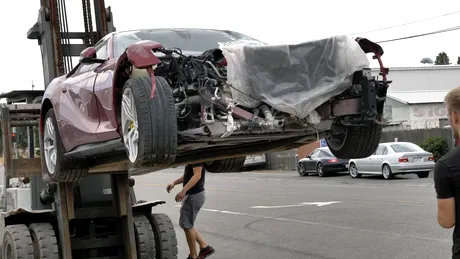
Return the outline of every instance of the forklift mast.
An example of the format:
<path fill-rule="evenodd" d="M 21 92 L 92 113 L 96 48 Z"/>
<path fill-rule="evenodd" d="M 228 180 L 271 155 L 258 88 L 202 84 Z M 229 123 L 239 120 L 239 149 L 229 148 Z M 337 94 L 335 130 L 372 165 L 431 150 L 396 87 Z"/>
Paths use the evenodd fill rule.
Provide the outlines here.
<path fill-rule="evenodd" d="M 72 57 L 78 57 L 85 48 L 93 45 L 107 34 L 116 30 L 113 24 L 111 8 L 106 8 L 104 0 L 82 0 L 83 15 L 84 21 L 84 32 L 69 32 L 68 26 L 66 0 L 40 0 L 41 6 L 39 10 L 38 21 L 27 33 L 27 38 L 37 40 L 40 46 L 42 55 L 42 61 L 45 89 L 54 78 L 67 74 L 73 67 Z M 94 18 L 96 30 L 93 30 L 93 19 L 91 2 L 93 2 Z M 76 44 L 69 41 L 76 40 L 82 40 L 82 43 Z"/>

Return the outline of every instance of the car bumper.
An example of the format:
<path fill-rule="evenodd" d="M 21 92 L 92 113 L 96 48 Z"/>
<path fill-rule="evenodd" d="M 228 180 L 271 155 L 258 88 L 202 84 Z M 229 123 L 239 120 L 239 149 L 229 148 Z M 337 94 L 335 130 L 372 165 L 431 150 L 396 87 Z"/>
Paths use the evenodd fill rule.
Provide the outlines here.
<path fill-rule="evenodd" d="M 326 171 L 347 171 L 348 169 L 348 164 L 330 164 L 328 165 L 324 165 L 323 169 Z"/>
<path fill-rule="evenodd" d="M 393 174 L 398 173 L 410 173 L 426 171 L 430 171 L 434 169 L 435 165 L 435 163 L 424 163 L 420 164 L 402 164 L 392 165 L 391 168 Z"/>

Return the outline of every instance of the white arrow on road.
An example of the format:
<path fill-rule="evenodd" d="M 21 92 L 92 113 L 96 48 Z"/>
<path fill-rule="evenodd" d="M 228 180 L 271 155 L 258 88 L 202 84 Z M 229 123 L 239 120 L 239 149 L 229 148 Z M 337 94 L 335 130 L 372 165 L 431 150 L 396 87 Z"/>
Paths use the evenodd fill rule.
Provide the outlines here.
<path fill-rule="evenodd" d="M 279 208 L 284 208 L 295 207 L 299 207 L 311 205 L 315 205 L 318 207 L 320 207 L 337 203 L 340 203 L 340 201 L 331 201 L 327 202 L 305 202 L 297 204 L 291 205 L 287 205 L 269 206 L 254 206 L 250 208 L 257 209 L 262 209 Z"/>

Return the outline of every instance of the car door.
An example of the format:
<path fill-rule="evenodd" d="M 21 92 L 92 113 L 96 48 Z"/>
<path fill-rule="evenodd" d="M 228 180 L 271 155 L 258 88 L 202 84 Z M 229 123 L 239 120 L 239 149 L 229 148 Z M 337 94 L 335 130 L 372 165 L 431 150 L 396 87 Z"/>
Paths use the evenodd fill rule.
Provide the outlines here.
<path fill-rule="evenodd" d="M 315 149 L 310 155 L 310 158 L 307 157 L 307 161 L 305 162 L 306 166 L 306 170 L 311 172 L 312 171 L 316 171 L 316 164 L 319 154 L 320 150 L 319 149 Z"/>
<path fill-rule="evenodd" d="M 122 100 L 115 100 L 115 96 L 113 88 L 113 77 L 118 59 L 113 57 L 113 53 L 111 53 L 112 47 L 112 39 L 111 35 L 109 35 L 102 40 L 96 49 L 96 57 L 99 59 L 106 59 L 108 60 L 96 69 L 97 75 L 94 86 L 94 91 L 98 104 L 99 117 L 100 121 L 97 131 L 97 135 L 100 141 L 105 141 L 118 138 L 121 136 L 117 133 L 116 104 Z"/>
<path fill-rule="evenodd" d="M 96 98 L 93 91 L 94 81 L 97 75 L 94 71 L 100 64 L 78 64 L 74 71 L 69 74 L 63 83 L 61 90 L 59 116 L 60 120 L 62 140 L 67 151 L 70 151 L 80 145 L 97 142 L 96 130 L 99 125 L 99 115 Z"/>
<path fill-rule="evenodd" d="M 371 169 L 369 170 L 373 173 L 380 174 L 382 171 L 382 164 L 385 159 L 387 154 L 388 154 L 388 150 L 386 146 L 384 145 L 379 145 L 375 153 L 376 154 L 372 156 L 371 165 Z"/>

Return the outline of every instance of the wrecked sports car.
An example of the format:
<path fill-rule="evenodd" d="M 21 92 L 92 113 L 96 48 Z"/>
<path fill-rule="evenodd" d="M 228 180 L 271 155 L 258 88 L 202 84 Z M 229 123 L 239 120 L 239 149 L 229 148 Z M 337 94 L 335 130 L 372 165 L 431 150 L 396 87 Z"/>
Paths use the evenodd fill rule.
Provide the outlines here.
<path fill-rule="evenodd" d="M 386 77 L 388 72 L 381 62 L 383 51 L 380 46 L 366 39 L 337 36 L 319 40 L 288 45 L 270 45 L 234 31 L 199 29 L 153 29 L 111 33 L 81 53 L 80 61 L 69 74 L 54 79 L 47 88 L 43 98 L 41 114 L 41 142 L 44 179 L 61 182 L 80 180 L 92 165 L 127 160 L 133 174 L 140 174 L 187 163 L 204 162 L 208 171 L 215 172 L 236 171 L 244 164 L 245 155 L 296 148 L 325 137 L 332 153 L 337 157 L 346 159 L 367 157 L 376 150 L 382 130 L 382 113 L 389 82 Z M 367 52 L 380 62 L 381 70 L 377 78 L 371 77 Z"/>

